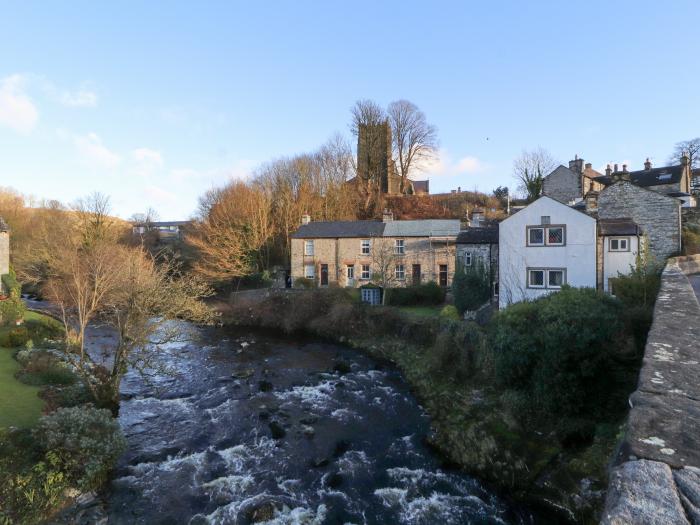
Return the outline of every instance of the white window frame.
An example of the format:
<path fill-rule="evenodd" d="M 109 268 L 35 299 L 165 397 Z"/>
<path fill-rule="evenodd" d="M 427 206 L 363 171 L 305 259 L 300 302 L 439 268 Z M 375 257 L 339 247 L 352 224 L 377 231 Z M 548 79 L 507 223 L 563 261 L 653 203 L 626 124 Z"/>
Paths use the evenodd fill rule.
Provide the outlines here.
<path fill-rule="evenodd" d="M 559 290 L 563 285 L 567 284 L 567 273 L 566 268 L 527 268 L 526 273 L 526 287 L 530 289 L 544 289 Z M 562 276 L 562 285 L 550 285 L 550 273 L 561 272 Z M 531 279 L 531 272 L 542 272 L 543 276 L 543 285 L 533 285 Z"/>
<path fill-rule="evenodd" d="M 361 266 L 361 270 L 360 279 L 363 280 L 370 280 L 372 272 L 371 271 L 371 266 L 368 264 L 362 264 Z"/>
<path fill-rule="evenodd" d="M 315 265 L 313 264 L 307 264 L 305 265 L 304 266 L 304 278 L 314 280 L 315 278 Z M 311 271 L 308 270 L 310 269 Z"/>
<path fill-rule="evenodd" d="M 535 269 L 527 268 L 527 288 L 542 289 L 546 288 L 546 269 Z M 535 272 L 542 272 L 542 285 L 532 284 L 531 275 Z"/>
<path fill-rule="evenodd" d="M 463 265 L 466 266 L 471 266 L 473 261 L 473 259 L 472 252 L 465 252 L 463 255 Z"/>
<path fill-rule="evenodd" d="M 314 256 L 314 241 L 312 240 L 305 240 L 304 243 L 304 255 L 307 256 Z"/>
<path fill-rule="evenodd" d="M 346 270 L 346 275 L 348 280 L 354 280 L 354 265 L 347 265 Z"/>
<path fill-rule="evenodd" d="M 401 281 L 405 280 L 405 268 L 403 264 L 397 264 L 395 267 L 395 277 L 396 279 Z"/>
<path fill-rule="evenodd" d="M 608 239 L 608 252 L 630 252 L 630 237 L 612 237 Z M 618 246 L 617 248 L 613 248 L 613 242 L 616 242 Z M 626 248 L 622 248 L 620 244 L 624 242 Z"/>
<path fill-rule="evenodd" d="M 550 247 L 560 247 L 566 245 L 566 225 L 550 225 L 546 226 L 526 226 L 526 245 L 530 247 L 541 247 L 545 246 Z M 562 229 L 562 243 L 557 243 L 549 242 L 549 231 L 556 229 Z M 535 230 L 542 230 L 542 243 L 535 243 L 531 242 L 531 232 Z"/>
<path fill-rule="evenodd" d="M 361 242 L 361 249 L 360 251 L 362 255 L 370 255 L 371 251 L 371 240 L 369 239 L 362 239 Z"/>
<path fill-rule="evenodd" d="M 403 239 L 395 239 L 394 251 L 396 255 L 404 255 L 405 253 L 405 240 Z"/>
<path fill-rule="evenodd" d="M 526 228 L 526 236 L 527 246 L 545 246 L 546 232 L 546 228 L 539 226 L 531 226 Z M 535 230 L 542 230 L 542 243 L 535 243 L 531 241 L 531 232 Z"/>

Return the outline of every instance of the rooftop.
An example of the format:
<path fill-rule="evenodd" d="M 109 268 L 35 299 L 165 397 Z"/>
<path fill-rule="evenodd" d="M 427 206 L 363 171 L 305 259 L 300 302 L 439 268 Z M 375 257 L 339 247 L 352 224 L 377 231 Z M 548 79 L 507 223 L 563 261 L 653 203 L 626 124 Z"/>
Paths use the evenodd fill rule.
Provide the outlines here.
<path fill-rule="evenodd" d="M 604 236 L 627 235 L 637 235 L 641 234 L 641 228 L 630 218 L 618 218 L 614 219 L 599 219 L 598 226 L 599 234 Z"/>
<path fill-rule="evenodd" d="M 319 221 L 301 225 L 297 231 L 290 236 L 293 238 L 341 238 L 364 237 L 375 237 L 382 236 L 384 231 L 385 223 L 380 221 Z"/>
<path fill-rule="evenodd" d="M 472 227 L 462 231 L 458 234 L 456 243 L 460 244 L 498 244 L 499 232 L 497 224 L 495 227 Z"/>

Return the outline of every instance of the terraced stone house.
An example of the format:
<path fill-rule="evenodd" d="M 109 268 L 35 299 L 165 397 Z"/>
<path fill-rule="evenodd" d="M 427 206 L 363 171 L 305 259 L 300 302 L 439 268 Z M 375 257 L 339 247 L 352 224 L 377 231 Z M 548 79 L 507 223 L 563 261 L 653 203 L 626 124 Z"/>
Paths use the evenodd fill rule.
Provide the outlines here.
<path fill-rule="evenodd" d="M 394 287 L 434 282 L 444 287 L 450 286 L 455 268 L 455 242 L 460 229 L 460 220 L 394 220 L 391 212 L 385 212 L 382 221 L 329 221 L 313 222 L 307 214 L 302 219 L 302 225 L 291 237 L 291 262 L 290 266 L 292 281 L 302 278 L 312 281 L 316 286 L 358 287 L 372 282 Z"/>

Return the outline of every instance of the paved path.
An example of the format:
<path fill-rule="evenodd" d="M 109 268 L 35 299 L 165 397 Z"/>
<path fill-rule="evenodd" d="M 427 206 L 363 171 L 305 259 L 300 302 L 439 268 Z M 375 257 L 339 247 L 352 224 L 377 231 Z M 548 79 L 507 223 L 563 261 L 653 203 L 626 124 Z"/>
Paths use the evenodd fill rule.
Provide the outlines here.
<path fill-rule="evenodd" d="M 699 302 L 700 302 L 700 274 L 695 274 L 693 275 L 689 275 L 688 278 L 694 290 Z"/>

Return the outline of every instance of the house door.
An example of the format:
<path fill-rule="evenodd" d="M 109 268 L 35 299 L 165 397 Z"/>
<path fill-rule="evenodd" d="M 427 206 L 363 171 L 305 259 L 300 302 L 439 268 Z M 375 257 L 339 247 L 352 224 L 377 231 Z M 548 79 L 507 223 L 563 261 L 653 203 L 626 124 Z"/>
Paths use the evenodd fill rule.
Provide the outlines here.
<path fill-rule="evenodd" d="M 321 273 L 320 282 L 321 286 L 327 286 L 328 284 L 328 265 L 326 264 L 321 264 Z"/>
<path fill-rule="evenodd" d="M 413 264 L 412 267 L 412 284 L 415 286 L 419 285 L 421 280 L 421 265 L 419 264 Z"/>
<path fill-rule="evenodd" d="M 447 287 L 448 279 L 448 269 L 447 265 L 439 265 L 439 285 L 442 287 Z"/>
<path fill-rule="evenodd" d="M 354 280 L 354 265 L 348 265 L 347 268 L 347 286 L 350 287 L 354 287 L 355 283 Z"/>

